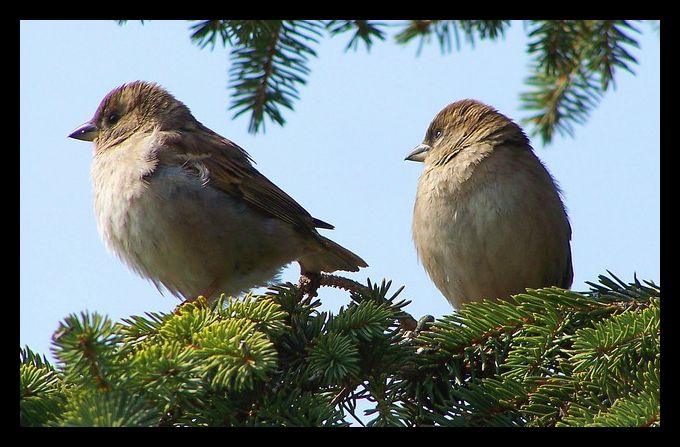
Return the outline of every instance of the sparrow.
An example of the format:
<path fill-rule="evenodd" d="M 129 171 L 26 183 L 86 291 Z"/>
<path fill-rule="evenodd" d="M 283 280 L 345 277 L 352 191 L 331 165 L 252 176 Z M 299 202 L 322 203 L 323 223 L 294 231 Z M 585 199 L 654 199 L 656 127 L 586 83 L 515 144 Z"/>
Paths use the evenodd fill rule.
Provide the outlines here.
<path fill-rule="evenodd" d="M 455 309 L 466 303 L 488 299 L 503 299 L 531 288 L 556 286 L 567 289 L 572 285 L 573 275 L 570 243 L 571 228 L 558 186 L 546 168 L 534 153 L 529 140 L 519 125 L 492 107 L 472 99 L 464 99 L 448 105 L 436 115 L 430 124 L 423 141 L 405 159 L 425 163 L 418 183 L 412 221 L 412 234 L 418 257 L 433 282 Z"/>
<path fill-rule="evenodd" d="M 162 294 L 163 288 L 179 298 L 192 301 L 200 295 L 212 301 L 221 293 L 231 296 L 258 286 L 268 285 L 288 263 L 298 261 L 303 275 L 341 270 L 356 271 L 368 265 L 362 258 L 320 234 L 316 228 L 333 229 L 332 225 L 313 217 L 297 202 L 254 168 L 252 159 L 243 148 L 206 127 L 196 120 L 186 105 L 155 83 L 137 81 L 117 87 L 104 97 L 91 120 L 77 128 L 68 137 L 95 143 L 91 171 L 97 227 L 106 246 L 139 275 L 152 281 Z"/>

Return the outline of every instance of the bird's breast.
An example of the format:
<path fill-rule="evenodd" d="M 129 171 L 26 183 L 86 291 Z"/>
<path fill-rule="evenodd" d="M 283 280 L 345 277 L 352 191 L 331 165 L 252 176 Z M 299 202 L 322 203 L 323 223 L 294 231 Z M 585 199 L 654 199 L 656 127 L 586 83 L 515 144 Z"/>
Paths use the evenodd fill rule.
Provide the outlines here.
<path fill-rule="evenodd" d="M 236 292 L 241 289 L 240 277 L 245 282 L 260 283 L 275 274 L 271 264 L 278 263 L 277 267 L 291 261 L 298 253 L 298 241 L 292 227 L 276 219 L 264 217 L 248 207 L 246 203 L 217 189 L 194 171 L 183 166 L 158 164 L 151 172 L 131 169 L 114 173 L 115 165 L 112 159 L 96 164 L 93 170 L 95 181 L 95 206 L 100 234 L 109 248 L 139 274 L 163 285 L 174 294 L 187 297 L 199 293 L 216 280 L 224 280 L 222 291 Z M 261 269 L 256 269 L 262 264 L 266 266 Z"/>
<path fill-rule="evenodd" d="M 504 185 L 496 179 L 494 174 L 478 175 L 483 168 L 469 165 L 464 171 L 457 166 L 440 167 L 439 171 L 425 171 L 419 182 L 414 210 L 413 228 L 414 238 L 432 241 L 441 247 L 441 243 L 460 243 L 462 238 L 485 233 L 488 228 L 493 228 L 512 205 L 509 195 L 503 192 Z M 478 173 L 472 175 L 476 168 Z"/>
<path fill-rule="evenodd" d="M 134 137 L 122 144 L 97 153 L 92 161 L 91 172 L 94 194 L 94 205 L 98 228 L 107 246 L 115 251 L 114 240 L 122 237 L 128 222 L 130 210 L 139 199 L 146 191 L 148 184 L 147 178 L 154 173 L 158 162 L 149 150 L 148 138 Z"/>

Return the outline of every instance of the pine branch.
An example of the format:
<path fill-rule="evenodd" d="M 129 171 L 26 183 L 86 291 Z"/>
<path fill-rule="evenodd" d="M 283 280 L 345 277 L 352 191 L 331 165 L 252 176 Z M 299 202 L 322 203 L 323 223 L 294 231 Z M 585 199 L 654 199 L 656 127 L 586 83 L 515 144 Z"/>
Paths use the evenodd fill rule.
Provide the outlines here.
<path fill-rule="evenodd" d="M 399 44 L 406 44 L 417 38 L 419 42 L 416 54 L 420 54 L 425 44 L 429 44 L 433 35 L 436 39 L 442 53 L 450 53 L 452 49 L 452 36 L 455 40 L 456 49 L 460 50 L 461 43 L 460 32 L 462 32 L 467 43 L 474 47 L 475 38 L 495 40 L 499 37 L 503 37 L 505 32 L 510 25 L 510 21 L 496 20 L 411 20 L 404 29 L 395 36 L 395 41 Z"/>
<path fill-rule="evenodd" d="M 261 37 L 253 38 L 245 43 L 243 41 L 234 47 L 231 54 L 232 64 L 230 71 L 230 82 L 234 87 L 233 101 L 229 108 L 236 111 L 234 118 L 248 112 L 252 113 L 248 131 L 255 133 L 264 127 L 264 116 L 281 125 L 286 123 L 278 106 L 292 109 L 293 100 L 299 99 L 297 86 L 306 83 L 306 77 L 310 71 L 307 65 L 309 58 L 317 54 L 307 42 L 318 43 L 321 25 L 313 21 L 263 21 L 251 33 Z"/>
<path fill-rule="evenodd" d="M 107 318 L 95 313 L 91 314 L 84 312 L 79 316 L 71 315 L 62 323 L 53 336 L 53 352 L 58 360 L 60 368 L 69 379 L 77 382 L 81 382 L 89 386 L 94 386 L 101 390 L 105 391 L 110 388 L 110 382 L 116 374 L 115 363 L 111 357 L 114 350 L 120 341 L 120 335 L 116 333 L 112 322 Z"/>
<path fill-rule="evenodd" d="M 210 49 L 213 50 L 216 44 L 220 39 L 224 47 L 232 43 L 235 32 L 233 21 L 223 20 L 207 20 L 205 21 L 201 21 L 191 26 L 192 33 L 190 39 L 193 41 L 202 49 L 210 45 Z"/>
<path fill-rule="evenodd" d="M 42 359 L 27 348 L 20 353 L 20 398 L 21 404 L 20 421 L 21 425 L 30 426 L 46 425 L 51 421 L 58 417 L 66 401 L 61 384 L 61 378 L 52 366 L 45 359 L 43 355 Z"/>
<path fill-rule="evenodd" d="M 320 299 L 303 294 L 291 283 L 275 286 L 264 295 L 220 299 L 210 307 L 199 302 L 187 303 L 174 313 L 134 316 L 115 324 L 105 317 L 87 313 L 68 316 L 53 337 L 56 368 L 28 348 L 20 350 L 20 418 L 22 425 L 83 426 L 344 426 L 357 419 L 365 426 L 660 426 L 660 287 L 649 281 L 626 283 L 610 273 L 592 284 L 590 292 L 580 293 L 553 287 L 527 291 L 508 300 L 470 303 L 460 310 L 414 332 L 402 331 L 399 322 L 407 302 L 398 297 L 403 288 L 390 292 L 390 282 L 353 284 L 346 303 L 337 313 L 319 311 Z M 362 418 L 357 411 L 359 401 L 369 406 Z"/>
<path fill-rule="evenodd" d="M 340 34 L 353 31 L 353 34 L 345 49 L 346 51 L 350 49 L 357 51 L 361 40 L 362 40 L 368 52 L 376 39 L 383 41 L 386 35 L 382 29 L 385 25 L 379 22 L 373 22 L 365 20 L 329 20 L 325 25 L 331 36 L 333 37 Z"/>
<path fill-rule="evenodd" d="M 153 407 L 149 407 L 143 398 L 136 396 L 132 396 L 124 392 L 95 393 L 91 392 L 77 395 L 74 401 L 69 404 L 68 410 L 61 415 L 58 426 L 101 427 L 126 427 L 155 426 L 158 421 L 157 414 Z"/>
<path fill-rule="evenodd" d="M 385 41 L 385 28 L 393 24 L 364 20 L 208 20 L 192 22 L 190 39 L 201 48 L 214 49 L 217 43 L 231 48 L 229 78 L 232 99 L 229 109 L 235 111 L 234 118 L 250 113 L 249 132 L 256 133 L 264 129 L 267 118 L 280 126 L 285 123 L 282 107 L 291 110 L 299 98 L 299 87 L 305 84 L 310 73 L 308 60 L 316 55 L 314 48 L 325 30 L 332 37 L 351 32 L 351 37 L 345 49 L 357 50 L 362 42 L 368 51 L 376 41 Z M 530 113 L 522 121 L 531 126 L 533 135 L 539 135 L 545 145 L 552 142 L 556 134 L 574 136 L 574 126 L 584 124 L 611 86 L 615 86 L 616 73 L 619 68 L 634 75 L 633 67 L 639 63 L 630 50 L 639 48 L 635 34 L 641 33 L 630 21 L 616 20 L 525 21 L 530 40 L 527 49 L 531 58 L 530 74 L 526 80 L 529 90 L 520 94 L 521 106 Z M 450 54 L 454 47 L 459 51 L 463 42 L 473 47 L 478 40 L 499 40 L 513 23 L 507 20 L 410 20 L 394 36 L 396 44 L 405 45 L 418 40 L 417 55 L 427 45 L 436 42 L 442 54 Z M 651 21 L 658 35 L 661 24 Z"/>
<path fill-rule="evenodd" d="M 584 124 L 613 80 L 616 67 L 633 73 L 630 64 L 637 64 L 636 59 L 626 50 L 625 46 L 637 46 L 637 42 L 625 34 L 624 29 L 639 32 L 626 21 L 536 21 L 529 33 L 530 41 L 528 51 L 532 57 L 531 74 L 526 83 L 533 89 L 520 95 L 524 109 L 538 112 L 522 120 L 533 127 L 532 135 L 540 135 L 544 144 L 551 143 L 555 130 L 561 135 L 574 135 L 573 124 Z"/>

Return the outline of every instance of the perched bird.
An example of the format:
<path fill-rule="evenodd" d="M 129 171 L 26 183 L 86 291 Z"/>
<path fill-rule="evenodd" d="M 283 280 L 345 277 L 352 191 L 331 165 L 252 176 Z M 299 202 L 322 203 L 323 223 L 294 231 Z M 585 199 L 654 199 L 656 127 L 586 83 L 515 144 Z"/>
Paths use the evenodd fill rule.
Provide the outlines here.
<path fill-rule="evenodd" d="M 157 84 L 138 81 L 115 88 L 103 99 L 91 120 L 76 129 L 68 137 L 94 142 L 94 156 L 91 169 L 95 211 L 99 231 L 106 245 L 138 274 L 151 280 L 159 290 L 163 287 L 176 296 L 194 300 L 198 295 L 215 298 L 221 293 L 233 295 L 250 288 L 267 284 L 287 263 L 298 261 L 303 275 L 340 270 L 355 271 L 368 265 L 360 257 L 318 233 L 316 228 L 333 229 L 332 225 L 312 217 L 305 209 L 253 167 L 250 156 L 239 146 L 209 129 L 196 120 L 186 106 Z"/>
<path fill-rule="evenodd" d="M 412 224 L 413 238 L 419 259 L 435 285 L 456 309 L 464 303 L 486 299 L 506 298 L 530 288 L 553 286 L 570 288 L 573 277 L 570 243 L 571 230 L 567 214 L 555 181 L 534 153 L 529 141 L 519 125 L 493 108 L 474 100 L 467 99 L 452 103 L 439 112 L 430 124 L 423 141 L 405 159 L 425 164 L 418 184 Z"/>

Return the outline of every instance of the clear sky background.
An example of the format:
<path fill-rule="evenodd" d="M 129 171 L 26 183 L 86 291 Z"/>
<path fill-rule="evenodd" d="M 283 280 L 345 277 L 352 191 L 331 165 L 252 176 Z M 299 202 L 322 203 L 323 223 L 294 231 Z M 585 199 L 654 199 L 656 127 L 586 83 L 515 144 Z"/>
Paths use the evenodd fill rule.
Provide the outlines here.
<path fill-rule="evenodd" d="M 437 317 L 453 312 L 417 260 L 410 229 L 415 189 L 423 165 L 402 160 L 422 139 L 431 119 L 441 108 L 458 99 L 475 97 L 518 121 L 528 113 L 519 109 L 519 94 L 528 88 L 522 83 L 528 75 L 527 37 L 522 23 L 516 22 L 503 39 L 495 43 L 483 41 L 443 55 L 435 43 L 416 56 L 417 44 L 398 46 L 389 38 L 367 50 L 344 52 L 349 35 L 323 40 L 310 64 L 311 74 L 283 128 L 268 122 L 265 134 L 249 135 L 246 115 L 232 121 L 227 87 L 229 62 L 227 49 L 201 50 L 189 40 L 189 22 L 179 21 L 130 22 L 122 27 L 111 21 L 24 21 L 20 28 L 20 344 L 49 355 L 50 337 L 64 316 L 86 310 L 107 315 L 115 321 L 148 311 L 171 311 L 179 302 L 175 297 L 161 295 L 150 282 L 135 275 L 103 247 L 96 229 L 89 172 L 92 144 L 66 138 L 72 130 L 90 118 L 105 93 L 122 84 L 138 79 L 158 82 L 187 105 L 199 121 L 245 148 L 257 162 L 256 167 L 315 216 L 336 226 L 321 233 L 361 255 L 371 267 L 345 275 L 359 281 L 393 279 L 393 290 L 405 284 L 401 297 L 413 300 L 406 310 L 417 318 L 428 313 Z M 575 290 L 588 290 L 585 281 L 594 281 L 607 269 L 628 282 L 634 275 L 660 283 L 660 37 L 649 23 L 641 23 L 640 48 L 631 52 L 639 60 L 635 76 L 621 70 L 616 77 L 616 89 L 607 93 L 585 125 L 575 127 L 575 138 L 558 136 L 548 148 L 534 137 L 532 146 L 562 187 L 571 222 Z M 321 289 L 322 309 L 335 312 L 348 302 L 348 296 L 337 290 Z M 283 280 L 297 282 L 298 268 L 296 263 L 284 271 Z"/>

